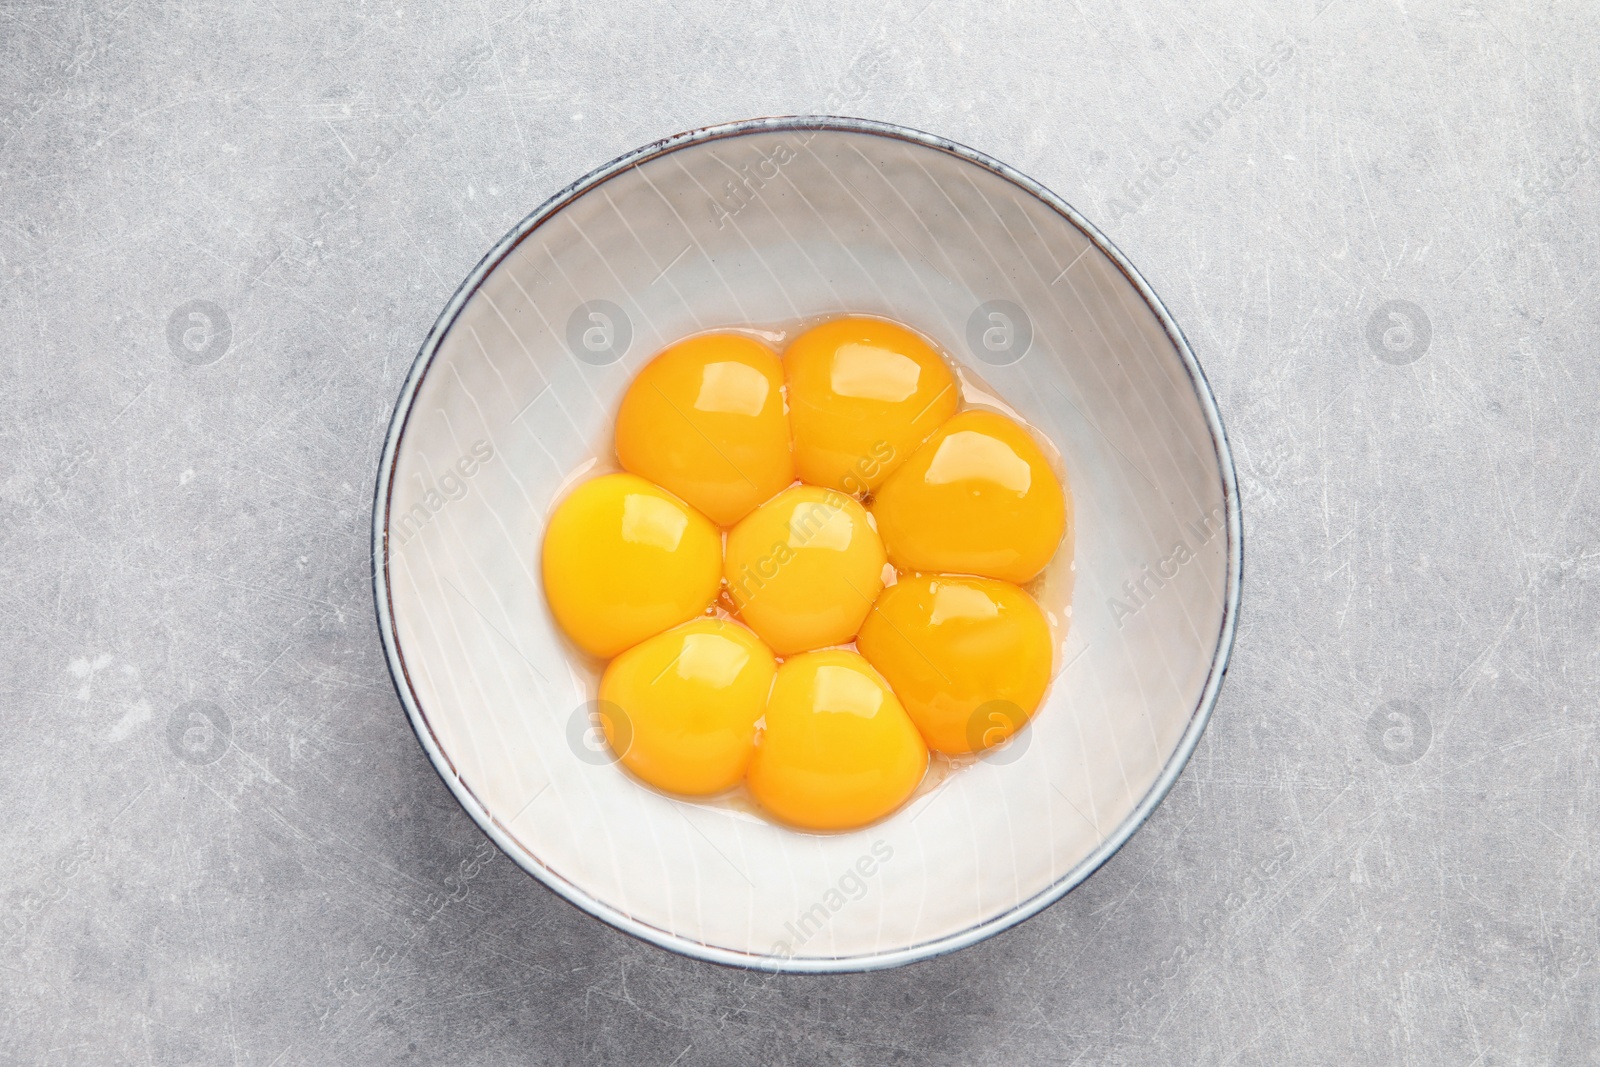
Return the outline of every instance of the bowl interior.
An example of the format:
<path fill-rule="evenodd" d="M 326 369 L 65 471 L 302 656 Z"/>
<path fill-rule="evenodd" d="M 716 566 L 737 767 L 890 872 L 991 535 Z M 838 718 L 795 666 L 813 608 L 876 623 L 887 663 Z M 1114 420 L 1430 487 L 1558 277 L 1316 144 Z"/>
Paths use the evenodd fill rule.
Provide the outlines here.
<path fill-rule="evenodd" d="M 607 168 L 525 223 L 483 262 L 423 350 L 397 414 L 380 491 L 380 615 L 401 692 L 430 756 L 471 813 L 519 863 L 579 905 L 640 936 L 703 957 L 793 971 L 883 966 L 968 942 L 1029 914 L 1079 880 L 1123 839 L 1175 776 L 1208 712 L 1230 631 L 1238 546 L 1229 464 L 1209 396 L 1180 340 L 1127 265 L 1027 183 L 933 139 L 885 128 L 758 124 L 668 142 Z M 842 312 L 876 314 L 913 325 L 989 386 L 1059 448 L 1076 504 L 1075 576 L 1070 621 L 1050 695 L 1027 730 L 990 757 L 949 776 L 889 819 L 853 834 L 794 834 L 737 807 L 675 800 L 640 786 L 594 747 L 587 726 L 593 679 L 573 667 L 542 597 L 537 558 L 547 512 L 577 471 L 610 465 L 612 418 L 629 379 L 661 346 L 690 333 L 731 324 L 777 326 Z"/>

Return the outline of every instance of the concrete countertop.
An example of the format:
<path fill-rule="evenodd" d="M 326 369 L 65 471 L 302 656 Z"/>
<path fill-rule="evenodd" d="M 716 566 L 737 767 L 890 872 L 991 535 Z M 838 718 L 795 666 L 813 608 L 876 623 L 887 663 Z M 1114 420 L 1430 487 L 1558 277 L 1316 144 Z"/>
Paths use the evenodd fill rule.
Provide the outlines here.
<path fill-rule="evenodd" d="M 1600 414 L 1600 9 L 1580 2 L 1321 0 L 1263 5 L 927 2 L 876 4 L 176 4 L 39 0 L 0 9 L 0 546 L 0 696 L 0 1062 L 24 1064 L 1058 1064 L 1600 1064 L 1600 789 L 1595 728 L 1600 649 L 1594 457 Z M 683 129 L 747 116 L 828 110 L 941 133 L 1013 164 L 1082 209 L 1137 264 L 1184 328 L 1216 391 L 1238 462 L 1247 541 L 1241 631 L 1220 704 L 1192 763 L 1150 822 L 1087 884 L 1025 925 L 958 954 L 883 974 L 777 979 L 696 963 L 631 940 L 561 902 L 492 849 L 435 777 L 403 717 L 380 653 L 366 577 L 373 482 L 383 434 L 404 373 L 438 311 L 482 252 L 552 192 L 626 149 Z"/>

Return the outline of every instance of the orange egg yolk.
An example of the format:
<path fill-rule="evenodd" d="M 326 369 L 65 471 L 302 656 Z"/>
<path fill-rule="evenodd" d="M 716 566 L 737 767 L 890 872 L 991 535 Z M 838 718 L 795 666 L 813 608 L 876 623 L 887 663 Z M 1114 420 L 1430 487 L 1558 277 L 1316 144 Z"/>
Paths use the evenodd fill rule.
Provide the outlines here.
<path fill-rule="evenodd" d="M 887 680 L 930 747 L 952 756 L 982 750 L 1007 738 L 1034 713 L 1052 678 L 1053 641 L 1049 623 L 1042 609 L 1025 591 L 1009 583 L 985 578 L 914 575 L 885 590 L 862 627 L 856 644 L 860 652 Z"/>
<path fill-rule="evenodd" d="M 1036 576 L 1058 551 L 1070 520 L 1069 499 L 1037 443 L 1022 426 L 1001 414 L 971 409 L 952 417 L 882 486 L 871 506 L 891 561 L 901 570 L 979 575 L 1022 584 Z"/>
<path fill-rule="evenodd" d="M 926 340 L 904 327 L 878 319 L 850 317 L 828 321 L 801 334 L 784 353 L 797 474 L 803 481 L 860 496 L 877 488 L 942 423 L 956 411 L 961 391 L 946 363 Z"/>
<path fill-rule="evenodd" d="M 749 787 L 760 804 L 780 820 L 806 830 L 844 830 L 866 825 L 894 811 L 913 793 L 924 774 L 928 758 L 926 745 L 894 694 L 863 657 L 845 650 L 826 650 L 794 656 L 779 667 L 767 708 L 766 723 L 748 773 Z"/>
<path fill-rule="evenodd" d="M 547 601 L 559 626 L 582 651 L 598 657 L 611 657 L 645 639 L 703 613 L 719 593 L 721 574 L 721 534 L 706 518 L 672 494 L 632 474 L 611 474 L 583 483 L 560 503 L 548 522 L 542 550 L 542 574 Z"/>
<path fill-rule="evenodd" d="M 886 554 L 865 508 L 839 491 L 798 485 L 766 502 L 728 534 L 724 564 L 729 594 L 739 616 L 781 656 L 850 641 L 882 588 Z"/>
<path fill-rule="evenodd" d="M 719 525 L 731 526 L 794 480 L 789 423 L 785 409 L 782 365 L 774 352 L 753 338 L 732 333 L 712 333 L 689 338 L 665 349 L 641 370 L 623 397 L 614 438 L 619 461 L 626 470 L 652 481 L 685 500 Z"/>
<path fill-rule="evenodd" d="M 752 753 L 757 721 L 764 713 L 777 662 L 755 634 L 733 622 L 710 618 L 695 620 L 648 639 L 613 659 L 602 676 L 599 693 L 603 731 L 625 767 L 644 781 L 663 790 L 686 795 L 708 795 L 730 789 L 743 778 Z"/>

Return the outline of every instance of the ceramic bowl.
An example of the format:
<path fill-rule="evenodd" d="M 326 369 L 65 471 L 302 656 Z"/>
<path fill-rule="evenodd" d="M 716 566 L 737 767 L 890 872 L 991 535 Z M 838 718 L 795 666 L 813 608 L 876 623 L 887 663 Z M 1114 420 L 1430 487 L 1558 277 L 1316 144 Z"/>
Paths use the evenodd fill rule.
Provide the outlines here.
<path fill-rule="evenodd" d="M 691 957 L 776 971 L 825 972 L 890 967 L 970 944 L 1035 914 L 1086 878 L 1131 835 L 1169 789 L 1198 740 L 1219 689 L 1236 619 L 1242 551 L 1234 472 L 1214 399 L 1180 330 L 1136 270 L 1091 224 L 1042 186 L 983 154 L 928 134 L 861 120 L 782 117 L 686 132 L 622 156 L 552 197 L 489 251 L 442 312 L 403 387 L 382 456 L 375 517 L 376 593 L 381 636 L 399 695 L 427 755 L 468 813 L 516 863 L 576 906 L 625 931 Z M 1003 747 L 941 778 L 891 817 L 856 832 L 819 835 L 785 830 L 739 804 L 681 801 L 644 787 L 618 767 L 592 730 L 593 674 L 573 662 L 541 595 L 539 548 L 549 509 L 575 478 L 612 466 L 611 436 L 616 406 L 635 371 L 667 342 L 717 326 L 794 324 L 846 311 L 905 321 L 934 340 L 970 380 L 983 382 L 1057 447 L 1076 505 L 1075 547 L 1045 579 L 1071 594 L 1053 686 L 1031 724 Z"/>

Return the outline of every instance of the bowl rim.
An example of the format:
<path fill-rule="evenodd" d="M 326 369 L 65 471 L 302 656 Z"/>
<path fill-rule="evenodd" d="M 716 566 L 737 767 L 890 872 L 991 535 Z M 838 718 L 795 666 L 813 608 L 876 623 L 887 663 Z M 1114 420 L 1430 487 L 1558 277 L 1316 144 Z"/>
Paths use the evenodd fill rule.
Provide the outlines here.
<path fill-rule="evenodd" d="M 446 304 L 421 345 L 403 385 L 387 430 L 375 488 L 372 552 L 377 623 L 390 676 L 417 739 L 437 773 L 476 825 L 518 866 L 568 902 L 617 929 L 665 949 L 708 962 L 774 973 L 852 973 L 897 967 L 964 948 L 1028 920 L 1078 886 L 1116 853 L 1168 794 L 1190 758 L 1211 716 L 1231 655 L 1239 607 L 1243 561 L 1242 525 L 1235 467 L 1218 407 L 1208 382 L 1183 333 L 1155 292 L 1128 260 L 1097 227 L 1044 185 L 986 154 L 938 135 L 870 119 L 821 115 L 791 115 L 749 119 L 707 126 L 665 137 L 618 156 L 561 189 L 520 221 L 478 261 Z M 461 779 L 434 733 L 412 689 L 393 618 L 387 540 L 394 470 L 415 397 L 442 343 L 463 307 L 484 281 L 527 235 L 593 188 L 639 164 L 695 145 L 758 133 L 816 131 L 869 134 L 940 151 L 994 173 L 1044 203 L 1081 232 L 1116 265 L 1156 315 L 1180 357 L 1205 418 L 1215 452 L 1226 512 L 1227 562 L 1223 615 L 1206 681 L 1182 737 L 1147 792 L 1108 837 L 1051 885 L 1002 913 L 960 931 L 900 948 L 844 957 L 791 957 L 740 951 L 706 944 L 637 920 L 596 899 L 530 855 Z"/>

